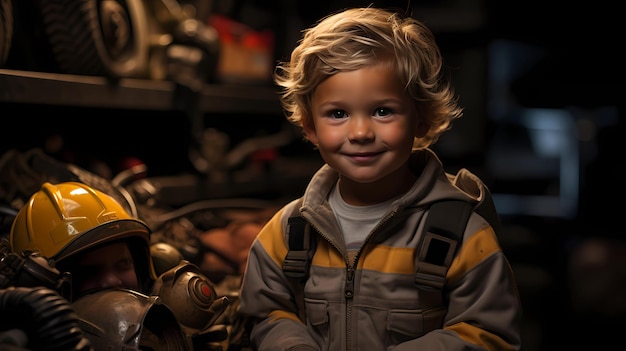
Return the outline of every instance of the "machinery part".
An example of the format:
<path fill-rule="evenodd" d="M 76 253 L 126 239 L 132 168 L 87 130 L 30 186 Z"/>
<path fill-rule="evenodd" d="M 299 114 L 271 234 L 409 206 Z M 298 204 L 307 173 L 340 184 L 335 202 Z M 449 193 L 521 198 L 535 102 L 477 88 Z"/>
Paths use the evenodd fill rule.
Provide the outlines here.
<path fill-rule="evenodd" d="M 152 294 L 160 297 L 163 301 L 173 312 L 182 325 L 195 331 L 201 331 L 211 326 L 224 311 L 228 305 L 228 299 L 225 297 L 218 298 L 213 284 L 202 274 L 197 266 L 185 260 L 183 260 L 175 267 L 160 275 L 153 287 Z"/>
<path fill-rule="evenodd" d="M 23 152 L 13 149 L 7 151 L 0 156 L 0 202 L 11 205 L 15 212 L 10 218 L 11 222 L 19 209 L 25 204 L 29 197 L 40 189 L 41 184 L 45 181 L 56 183 L 74 181 L 86 184 L 111 196 L 122 205 L 132 217 L 138 217 L 135 201 L 122 191 L 122 186 L 111 182 L 107 179 L 74 164 L 62 162 L 48 155 L 41 148 L 34 148 Z M 5 210 L 7 215 L 11 215 L 10 210 Z"/>
<path fill-rule="evenodd" d="M 157 63 L 162 68 L 153 67 L 152 73 L 158 79 L 166 78 L 177 83 L 179 88 L 184 87 L 183 92 L 191 92 L 190 99 L 195 101 L 181 101 L 183 107 L 189 107 L 193 110 L 197 109 L 196 96 L 206 81 L 214 81 L 219 55 L 220 43 L 218 34 L 215 28 L 205 23 L 208 13 L 202 15 L 198 13 L 199 7 L 205 7 L 210 12 L 211 2 L 204 3 L 193 1 L 160 0 L 147 2 L 149 16 L 154 22 L 152 35 L 159 38 L 160 47 L 153 46 L 152 61 Z"/>
<path fill-rule="evenodd" d="M 37 193 L 33 194 L 27 203 L 18 213 L 11 228 L 10 243 L 13 252 L 36 251 L 46 258 L 55 260 L 59 265 L 66 259 L 86 250 L 111 241 L 124 240 L 133 245 L 134 263 L 140 280 L 150 277 L 153 281 L 156 277 L 149 250 L 151 231 L 145 223 L 138 219 L 131 217 L 118 202 L 108 195 L 81 183 L 75 182 L 65 182 L 54 185 L 46 181 Z"/>
<path fill-rule="evenodd" d="M 0 318 L 0 330 L 20 329 L 24 331 L 27 338 L 27 348 L 32 350 L 51 351 L 88 351 L 92 350 L 90 341 L 85 337 L 78 324 L 78 318 L 68 301 L 61 297 L 57 292 L 45 287 L 11 287 L 0 291 L 0 316 L 11 316 L 11 318 Z"/>
<path fill-rule="evenodd" d="M 148 296 L 135 291 L 123 289 L 108 289 L 85 295 L 76 300 L 72 305 L 78 316 L 78 324 L 87 338 L 89 339 L 95 350 L 119 350 L 129 351 L 133 350 L 176 351 L 181 350 L 185 351 L 192 350 L 191 340 L 187 338 L 181 326 L 172 312 L 161 300 L 158 296 Z"/>
<path fill-rule="evenodd" d="M 13 30 L 14 22 L 13 15 L 12 0 L 0 0 L 0 69 L 4 65 L 7 59 L 9 51 L 11 47 L 13 36 Z"/>
<path fill-rule="evenodd" d="M 13 286 L 22 287 L 32 287 L 41 286 L 53 289 L 58 292 L 62 292 L 69 284 L 70 280 L 68 275 L 60 273 L 47 259 L 34 252 L 23 252 L 19 254 L 11 252 L 10 245 L 5 237 L 0 240 L 0 288 Z"/>
<path fill-rule="evenodd" d="M 155 243 L 150 246 L 150 251 L 153 262 L 157 276 L 160 276 L 167 271 L 177 266 L 180 262 L 184 260 L 183 256 L 179 250 L 171 244 L 163 242 L 158 242 L 160 243 Z"/>
<path fill-rule="evenodd" d="M 147 78 L 149 55 L 149 35 L 146 14 L 142 0 L 38 0 L 38 6 L 48 40 L 57 62 L 63 73 L 87 75 L 109 76 L 115 78 L 128 77 Z"/>

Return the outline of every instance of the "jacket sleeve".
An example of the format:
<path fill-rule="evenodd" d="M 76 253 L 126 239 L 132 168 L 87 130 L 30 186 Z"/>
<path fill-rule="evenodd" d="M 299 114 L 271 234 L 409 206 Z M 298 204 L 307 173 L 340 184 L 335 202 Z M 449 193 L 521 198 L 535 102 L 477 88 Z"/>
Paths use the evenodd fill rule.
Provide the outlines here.
<path fill-rule="evenodd" d="M 319 347 L 307 332 L 306 325 L 297 317 L 297 307 L 294 302 L 294 294 L 290 283 L 283 273 L 282 264 L 288 248 L 285 242 L 285 231 L 287 218 L 283 218 L 285 213 L 291 213 L 288 205 L 275 214 L 259 233 L 252 245 L 249 254 L 247 266 L 243 278 L 240 291 L 240 305 L 239 312 L 245 317 L 255 321 L 250 332 L 250 340 L 254 348 L 259 351 L 266 350 L 319 350 Z"/>
<path fill-rule="evenodd" d="M 454 259 L 447 274 L 445 291 L 448 302 L 448 311 L 445 317 L 443 328 L 434 330 L 421 337 L 396 346 L 393 351 L 424 349 L 433 350 L 521 350 L 521 333 L 522 311 L 521 300 L 518 292 L 514 274 L 507 259 L 502 251 L 494 230 L 479 215 L 473 215 L 470 219 L 463 244 Z"/>

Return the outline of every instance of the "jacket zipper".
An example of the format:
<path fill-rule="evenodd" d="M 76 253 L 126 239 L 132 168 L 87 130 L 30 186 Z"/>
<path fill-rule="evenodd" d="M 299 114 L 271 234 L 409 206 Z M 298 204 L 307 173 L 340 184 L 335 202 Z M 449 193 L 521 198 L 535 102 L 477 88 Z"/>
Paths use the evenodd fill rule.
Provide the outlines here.
<path fill-rule="evenodd" d="M 352 341 L 353 335 L 351 326 L 353 297 L 354 297 L 354 277 L 356 268 L 360 259 L 361 249 L 357 252 L 353 263 L 350 263 L 346 253 L 345 253 L 332 241 L 309 221 L 309 223 L 314 230 L 325 240 L 339 251 L 343 253 L 346 264 L 346 280 L 344 290 L 344 296 L 346 303 L 346 315 L 345 324 L 346 335 L 345 342 L 346 342 L 344 350 L 348 351 L 352 350 Z M 363 243 L 364 246 L 372 236 L 372 233 L 376 232 L 382 224 L 395 215 L 396 211 L 392 211 L 382 218 L 373 229 Z"/>
<path fill-rule="evenodd" d="M 353 335 L 351 327 L 352 313 L 352 306 L 354 294 L 354 279 L 355 269 L 351 265 L 347 265 L 346 280 L 344 291 L 344 295 L 346 303 L 346 342 L 346 346 L 345 350 L 348 351 L 352 349 L 352 337 Z"/>
<path fill-rule="evenodd" d="M 351 351 L 353 343 L 352 342 L 353 334 L 351 326 L 352 326 L 352 319 L 354 291 L 354 278 L 359 259 L 361 254 L 362 248 L 355 254 L 354 262 L 351 263 L 347 260 L 346 281 L 344 291 L 344 295 L 346 303 L 346 321 L 345 319 L 346 327 L 346 342 L 345 351 Z M 363 246 L 367 243 L 376 231 L 388 220 L 395 215 L 396 211 L 393 211 L 381 219 L 366 238 L 363 244 Z"/>

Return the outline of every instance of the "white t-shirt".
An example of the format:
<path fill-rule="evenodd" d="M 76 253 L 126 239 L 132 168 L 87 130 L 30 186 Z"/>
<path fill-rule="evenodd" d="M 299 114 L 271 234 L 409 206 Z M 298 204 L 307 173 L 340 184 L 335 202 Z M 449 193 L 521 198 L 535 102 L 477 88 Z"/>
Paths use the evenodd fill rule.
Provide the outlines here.
<path fill-rule="evenodd" d="M 338 184 L 338 182 L 329 195 L 329 202 L 338 222 L 340 228 L 343 234 L 348 251 L 356 251 L 360 249 L 365 239 L 389 208 L 390 204 L 396 199 L 394 198 L 378 204 L 363 206 L 355 206 L 346 203 L 341 196 Z"/>

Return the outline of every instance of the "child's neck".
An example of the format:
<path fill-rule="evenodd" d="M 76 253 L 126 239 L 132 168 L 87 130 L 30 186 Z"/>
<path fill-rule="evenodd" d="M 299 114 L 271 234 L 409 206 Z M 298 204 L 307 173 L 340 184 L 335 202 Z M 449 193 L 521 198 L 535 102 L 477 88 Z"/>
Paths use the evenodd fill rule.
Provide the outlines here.
<path fill-rule="evenodd" d="M 407 192 L 418 178 L 407 169 L 402 169 L 397 172 L 377 181 L 369 183 L 363 183 L 355 182 L 345 177 L 340 177 L 339 182 L 339 187 L 342 198 L 348 204 L 355 206 L 366 206 L 380 203 L 399 196 Z"/>

